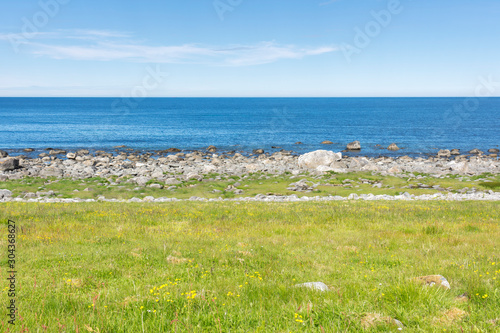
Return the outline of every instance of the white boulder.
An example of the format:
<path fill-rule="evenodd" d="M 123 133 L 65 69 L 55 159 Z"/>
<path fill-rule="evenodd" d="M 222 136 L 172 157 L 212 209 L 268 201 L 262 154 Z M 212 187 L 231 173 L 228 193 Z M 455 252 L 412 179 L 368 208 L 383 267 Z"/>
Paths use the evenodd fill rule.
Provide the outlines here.
<path fill-rule="evenodd" d="M 329 167 L 333 163 L 342 159 L 342 153 L 335 153 L 331 151 L 323 150 L 318 150 L 299 156 L 298 163 L 299 167 L 312 169 L 316 169 L 321 166 L 325 167 Z"/>

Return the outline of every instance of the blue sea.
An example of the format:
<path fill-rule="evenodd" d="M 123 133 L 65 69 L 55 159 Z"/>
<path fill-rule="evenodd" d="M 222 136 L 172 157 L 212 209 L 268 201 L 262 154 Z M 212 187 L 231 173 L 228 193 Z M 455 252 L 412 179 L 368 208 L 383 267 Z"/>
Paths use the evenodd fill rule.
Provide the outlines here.
<path fill-rule="evenodd" d="M 49 147 L 71 150 L 82 148 L 111 150 L 114 146 L 123 145 L 141 151 L 158 150 L 174 147 L 187 151 L 201 149 L 213 144 L 221 150 L 248 152 L 256 148 L 262 148 L 270 152 L 285 149 L 300 153 L 321 149 L 342 151 L 350 141 L 359 140 L 362 146 L 361 153 L 349 153 L 369 156 L 388 155 L 420 155 L 435 154 L 437 150 L 457 148 L 466 151 L 476 147 L 484 151 L 500 145 L 500 98 L 150 98 L 139 100 L 129 100 L 118 98 L 0 98 L 0 149 L 6 150 L 12 155 L 21 154 L 23 148 L 35 148 L 37 152 Z M 400 152 L 392 153 L 383 148 L 394 142 L 401 148 Z M 327 146 L 320 144 L 324 139 L 335 143 Z"/>

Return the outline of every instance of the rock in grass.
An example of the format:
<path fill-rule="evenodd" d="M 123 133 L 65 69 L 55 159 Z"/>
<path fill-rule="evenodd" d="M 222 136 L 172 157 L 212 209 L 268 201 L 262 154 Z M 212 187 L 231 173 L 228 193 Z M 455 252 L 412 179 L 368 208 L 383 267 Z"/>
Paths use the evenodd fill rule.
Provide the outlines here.
<path fill-rule="evenodd" d="M 449 282 L 441 275 L 429 275 L 427 276 L 423 276 L 415 278 L 418 281 L 426 285 L 431 286 L 436 285 L 441 287 L 445 289 L 449 289 L 451 288 Z"/>
<path fill-rule="evenodd" d="M 141 177 L 136 177 L 131 180 L 137 184 L 137 185 L 144 186 L 151 180 L 151 178 L 144 176 L 139 176 Z"/>
<path fill-rule="evenodd" d="M 306 282 L 308 283 L 296 284 L 295 287 L 303 287 L 315 290 L 322 291 L 328 291 L 329 289 L 327 285 L 322 282 Z"/>
<path fill-rule="evenodd" d="M 4 189 L 0 189 L 0 199 L 7 198 L 13 197 L 12 196 L 12 192 L 10 190 Z"/>
<path fill-rule="evenodd" d="M 361 325 L 366 329 L 368 329 L 376 327 L 380 325 L 387 324 L 388 324 L 392 326 L 396 326 L 398 330 L 402 330 L 404 327 L 401 321 L 395 319 L 388 316 L 383 316 L 377 313 L 366 313 L 364 317 L 361 320 Z"/>
<path fill-rule="evenodd" d="M 0 171 L 8 171 L 13 170 L 19 167 L 19 160 L 14 158 L 4 158 L 0 159 Z"/>

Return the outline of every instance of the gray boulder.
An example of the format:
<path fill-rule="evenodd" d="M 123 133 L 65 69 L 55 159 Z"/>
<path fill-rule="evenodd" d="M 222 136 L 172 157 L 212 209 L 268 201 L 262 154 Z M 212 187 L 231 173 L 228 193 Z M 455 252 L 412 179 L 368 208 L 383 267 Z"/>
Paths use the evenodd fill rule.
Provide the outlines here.
<path fill-rule="evenodd" d="M 39 174 L 41 178 L 42 177 L 60 177 L 63 175 L 63 171 L 56 167 L 50 166 L 42 169 Z"/>
<path fill-rule="evenodd" d="M 401 149 L 395 144 L 395 143 L 391 143 L 387 149 L 391 151 L 397 151 Z"/>
<path fill-rule="evenodd" d="M 144 176 L 139 176 L 141 177 L 137 177 L 133 178 L 133 182 L 141 186 L 145 186 L 147 182 L 151 180 L 151 178 Z"/>
<path fill-rule="evenodd" d="M 1 158 L 0 161 L 0 171 L 8 171 L 16 169 L 19 167 L 19 160 L 14 158 Z"/>
<path fill-rule="evenodd" d="M 204 178 L 198 174 L 194 172 L 191 172 L 186 175 L 185 176 L 185 180 L 190 180 L 194 179 L 200 181 Z"/>
<path fill-rule="evenodd" d="M 471 154 L 482 154 L 484 153 L 480 150 L 476 148 L 474 149 L 473 149 L 470 151 L 468 152 Z"/>
<path fill-rule="evenodd" d="M 0 199 L 7 198 L 13 197 L 12 196 L 12 192 L 10 190 L 4 189 L 0 189 Z"/>
<path fill-rule="evenodd" d="M 447 150 L 439 150 L 439 152 L 437 154 L 438 157 L 443 158 L 448 158 L 452 155 L 451 154 L 450 150 L 446 149 Z"/>
<path fill-rule="evenodd" d="M 347 146 L 347 150 L 361 150 L 361 146 L 359 141 L 354 141 L 350 143 Z"/>
<path fill-rule="evenodd" d="M 172 178 L 168 178 L 165 180 L 165 184 L 168 185 L 176 185 L 181 184 L 181 180 L 180 182 L 178 179 L 171 177 Z"/>
<path fill-rule="evenodd" d="M 315 290 L 322 291 L 328 291 L 329 289 L 327 285 L 322 282 L 306 282 L 308 283 L 296 284 L 295 287 L 303 287 Z"/>
<path fill-rule="evenodd" d="M 299 167 L 312 169 L 316 169 L 320 166 L 329 166 L 333 163 L 342 159 L 342 153 L 335 153 L 331 151 L 323 150 L 318 150 L 312 152 L 301 155 L 298 159 L 298 163 Z"/>
<path fill-rule="evenodd" d="M 49 151 L 49 155 L 53 155 L 66 154 L 66 151 L 61 149 L 54 149 Z"/>

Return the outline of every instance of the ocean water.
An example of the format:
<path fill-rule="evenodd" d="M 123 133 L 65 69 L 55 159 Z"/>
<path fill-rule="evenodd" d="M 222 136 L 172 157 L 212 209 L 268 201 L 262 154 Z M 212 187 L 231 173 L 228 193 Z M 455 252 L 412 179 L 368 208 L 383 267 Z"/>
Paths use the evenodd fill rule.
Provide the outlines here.
<path fill-rule="evenodd" d="M 185 150 L 205 149 L 209 144 L 228 151 L 233 150 L 247 152 L 257 148 L 273 151 L 284 149 L 300 153 L 318 149 L 343 150 L 348 142 L 359 140 L 362 145 L 361 155 L 418 155 L 435 154 L 437 149 L 449 149 L 456 148 L 467 151 L 473 148 L 484 150 L 497 147 L 500 143 L 500 98 L 263 98 L 151 98 L 139 100 L 126 100 L 118 98 L 0 98 L 0 149 L 7 150 L 13 155 L 20 153 L 22 148 L 35 148 L 38 152 L 46 147 L 68 149 L 88 148 L 93 149 L 110 149 L 114 146 L 123 145 L 139 150 L 153 150 L 174 147 Z M 403 149 L 395 154 L 383 149 L 393 142 Z M 333 141 L 333 145 L 320 145 L 323 140 Z M 302 145 L 293 144 L 300 141 Z"/>

